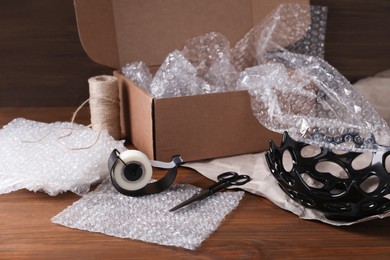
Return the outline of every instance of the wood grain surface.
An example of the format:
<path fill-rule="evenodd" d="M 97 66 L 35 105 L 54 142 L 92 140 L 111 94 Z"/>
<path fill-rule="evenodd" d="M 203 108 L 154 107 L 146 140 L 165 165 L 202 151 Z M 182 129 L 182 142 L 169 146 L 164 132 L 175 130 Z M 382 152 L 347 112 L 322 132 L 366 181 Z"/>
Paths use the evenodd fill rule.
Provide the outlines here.
<path fill-rule="evenodd" d="M 91 61 L 84 51 L 78 37 L 77 27 L 72 0 L 39 0 L 35 1 L 25 0 L 0 0 L 0 107 L 19 106 L 77 106 L 88 97 L 88 77 L 103 74 L 112 74 L 112 69 L 98 65 Z"/>
<path fill-rule="evenodd" d="M 0 259 L 170 259 L 273 259 L 390 259 L 390 218 L 375 220 L 348 227 L 335 227 L 315 221 L 301 220 L 296 216 L 279 208 L 264 198 L 247 193 L 236 209 L 222 222 L 220 227 L 195 251 L 152 244 L 134 240 L 116 238 L 101 234 L 72 229 L 51 223 L 50 219 L 78 199 L 76 195 L 68 193 L 53 197 L 43 193 L 36 193 L 23 190 L 0 196 Z M 72 0 L 40 0 L 36 1 L 20 0 L 1 0 L 0 5 L 0 108 L 0 126 L 4 125 L 18 116 L 46 122 L 69 121 L 77 105 L 88 97 L 87 80 L 90 76 L 111 73 L 111 69 L 94 64 L 85 54 L 78 39 Z M 328 31 L 326 41 L 326 59 L 352 81 L 386 69 L 390 68 L 390 24 L 390 0 L 311 0 L 315 4 L 329 5 Z M 189 169 L 180 169 L 176 182 L 193 184 L 202 188 L 212 183 L 206 178 Z M 88 110 L 84 109 L 78 117 L 77 122 L 88 124 L 89 120 Z M 156 178 L 163 173 L 154 171 Z"/>
<path fill-rule="evenodd" d="M 158 245 L 135 240 L 117 238 L 102 234 L 72 229 L 52 223 L 51 218 L 80 198 L 76 195 L 67 193 L 52 197 L 44 193 L 35 193 L 24 190 L 0 195 L 0 259 L 170 259 L 174 258 L 179 259 L 390 259 L 390 218 L 366 222 L 346 227 L 335 227 L 315 221 L 307 221 L 279 208 L 267 199 L 247 193 L 236 209 L 226 217 L 217 230 L 195 251 Z M 75 108 L 42 108 L 26 109 L 22 108 L 4 109 L 0 110 L 0 125 L 4 125 L 16 117 L 21 117 L 48 122 L 69 120 Z M 189 183 L 199 187 L 205 187 L 213 183 L 195 171 L 183 168 L 179 170 L 176 183 Z M 83 110 L 78 118 L 80 123 L 89 124 L 88 110 Z M 158 178 L 163 172 L 155 170 L 154 177 Z"/>
<path fill-rule="evenodd" d="M 311 0 L 311 4 L 327 6 L 328 10 L 327 28 L 325 42 L 325 60 L 327 61 L 342 73 L 348 79 L 353 82 L 365 77 L 371 76 L 381 71 L 390 69 L 390 1 L 386 0 L 375 0 L 371 1 L 363 0 Z"/>

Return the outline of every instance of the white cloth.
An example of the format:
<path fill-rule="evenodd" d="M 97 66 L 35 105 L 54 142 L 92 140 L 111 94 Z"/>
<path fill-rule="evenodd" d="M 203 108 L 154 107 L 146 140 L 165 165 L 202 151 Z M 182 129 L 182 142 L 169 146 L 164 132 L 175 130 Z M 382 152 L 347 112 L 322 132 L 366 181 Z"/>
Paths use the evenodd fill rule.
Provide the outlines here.
<path fill-rule="evenodd" d="M 384 118 L 386 122 L 390 125 L 390 106 L 388 96 L 390 89 L 390 70 L 386 70 L 377 74 L 372 77 L 365 78 L 358 81 L 353 85 L 355 87 L 359 94 L 363 96 L 366 100 L 370 102 L 380 115 Z"/>

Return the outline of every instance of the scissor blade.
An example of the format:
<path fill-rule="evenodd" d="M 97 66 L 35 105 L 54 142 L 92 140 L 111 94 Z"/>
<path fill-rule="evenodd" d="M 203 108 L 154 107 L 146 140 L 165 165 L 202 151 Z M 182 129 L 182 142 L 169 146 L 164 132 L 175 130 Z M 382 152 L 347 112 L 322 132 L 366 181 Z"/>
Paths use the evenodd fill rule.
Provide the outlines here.
<path fill-rule="evenodd" d="M 196 201 L 201 200 L 210 195 L 210 190 L 208 189 L 204 189 L 194 194 L 193 196 L 186 200 L 174 207 L 169 210 L 171 212 L 181 208 Z"/>

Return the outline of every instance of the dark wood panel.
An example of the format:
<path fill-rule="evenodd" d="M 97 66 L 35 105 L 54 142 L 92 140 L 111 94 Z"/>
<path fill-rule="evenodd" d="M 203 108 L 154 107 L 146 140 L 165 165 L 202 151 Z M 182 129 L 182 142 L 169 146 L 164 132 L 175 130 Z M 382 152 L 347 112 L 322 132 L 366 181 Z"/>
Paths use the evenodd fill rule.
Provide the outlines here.
<path fill-rule="evenodd" d="M 325 50 L 325 59 L 336 68 L 352 82 L 364 77 L 371 76 L 376 73 L 390 68 L 390 0 L 375 0 L 371 1 L 365 0 L 311 0 L 312 4 L 328 6 L 328 13 L 327 28 Z"/>
<path fill-rule="evenodd" d="M 88 97 L 88 86 L 87 79 L 92 75 L 111 73 L 111 69 L 93 63 L 84 52 L 78 37 L 77 28 L 72 0 L 0 0 L 0 106 L 67 106 L 78 105 Z"/>

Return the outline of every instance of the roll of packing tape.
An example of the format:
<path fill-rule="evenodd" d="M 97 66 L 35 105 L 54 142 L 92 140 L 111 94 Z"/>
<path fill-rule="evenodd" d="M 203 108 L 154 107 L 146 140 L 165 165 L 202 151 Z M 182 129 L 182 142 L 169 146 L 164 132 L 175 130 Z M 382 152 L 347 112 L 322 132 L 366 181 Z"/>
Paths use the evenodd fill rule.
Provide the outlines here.
<path fill-rule="evenodd" d="M 112 183 L 115 188 L 122 194 L 130 196 L 139 196 L 148 195 L 160 192 L 168 188 L 172 184 L 176 177 L 178 165 L 179 166 L 184 163 L 183 159 L 179 156 L 174 156 L 171 162 L 167 163 L 156 161 L 150 161 L 145 154 L 137 150 L 128 150 L 122 153 L 117 150 L 113 150 L 108 160 L 108 166 Z M 152 166 L 162 168 L 170 169 L 164 177 L 157 181 L 151 183 L 152 171 Z"/>
<path fill-rule="evenodd" d="M 146 186 L 150 182 L 152 175 L 152 167 L 150 162 L 146 155 L 139 151 L 135 150 L 127 150 L 119 155 L 120 160 L 125 163 L 118 163 L 114 165 L 113 172 L 113 177 L 118 185 L 124 189 L 131 191 L 138 190 Z"/>

